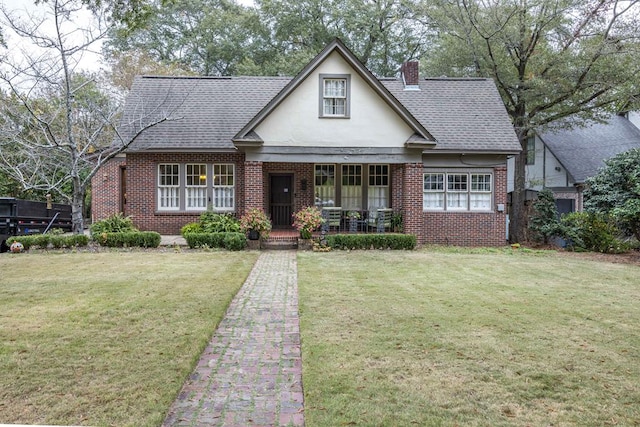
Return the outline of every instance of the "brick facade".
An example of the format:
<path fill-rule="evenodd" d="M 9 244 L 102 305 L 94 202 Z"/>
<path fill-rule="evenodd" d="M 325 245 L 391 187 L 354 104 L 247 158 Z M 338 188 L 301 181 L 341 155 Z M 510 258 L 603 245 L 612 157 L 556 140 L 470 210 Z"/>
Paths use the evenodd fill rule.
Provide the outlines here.
<path fill-rule="evenodd" d="M 99 171 L 92 179 L 91 184 L 92 193 L 91 216 L 92 222 L 103 219 L 123 211 L 121 194 L 122 182 L 122 169 L 126 164 L 126 158 L 122 157 L 116 157 L 103 164 Z"/>
<path fill-rule="evenodd" d="M 95 221 L 119 212 L 122 169 L 126 164 L 127 172 L 127 202 L 124 213 L 132 217 L 136 226 L 142 230 L 152 230 L 164 234 L 179 234 L 181 226 L 198 219 L 199 212 L 163 212 L 157 210 L 157 164 L 162 163 L 234 163 L 236 168 L 235 216 L 241 216 L 248 208 L 261 208 L 268 212 L 270 191 L 269 184 L 269 174 L 291 174 L 293 178 L 293 211 L 314 204 L 314 173 L 313 163 L 281 163 L 245 162 L 243 153 L 208 154 L 136 153 L 123 158 L 114 159 L 103 166 L 93 180 L 93 194 L 92 215 Z M 497 210 L 490 212 L 423 212 L 423 166 L 420 162 L 401 165 L 397 164 L 390 165 L 391 207 L 402 212 L 404 221 L 404 232 L 417 235 L 419 244 L 439 244 L 469 246 L 500 246 L 506 244 L 506 212 Z M 493 168 L 494 184 L 494 208 L 500 205 L 506 205 L 506 186 L 507 174 L 506 165 Z"/>
<path fill-rule="evenodd" d="M 495 212 L 486 213 L 478 212 L 423 212 L 422 216 L 424 224 L 422 239 L 418 238 L 421 243 L 463 246 L 501 246 L 506 244 L 506 211 L 499 212 L 496 208 Z M 507 170 L 505 165 L 504 167 L 494 167 L 494 209 L 499 205 L 506 206 L 506 192 Z"/>

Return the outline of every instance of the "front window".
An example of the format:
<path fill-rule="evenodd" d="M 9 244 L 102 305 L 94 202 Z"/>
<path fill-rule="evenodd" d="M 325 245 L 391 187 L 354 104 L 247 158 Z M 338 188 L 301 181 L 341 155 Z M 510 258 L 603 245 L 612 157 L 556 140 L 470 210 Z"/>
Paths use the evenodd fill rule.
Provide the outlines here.
<path fill-rule="evenodd" d="M 389 165 L 369 165 L 369 174 L 368 178 L 369 182 L 368 191 L 368 208 L 371 209 L 385 208 L 389 206 Z"/>
<path fill-rule="evenodd" d="M 447 174 L 447 193 L 446 197 L 448 210 L 466 210 L 468 205 L 468 174 Z"/>
<path fill-rule="evenodd" d="M 314 170 L 314 183 L 315 205 L 321 207 L 325 206 L 327 207 L 331 207 L 335 206 L 335 165 L 331 164 L 316 164 Z"/>
<path fill-rule="evenodd" d="M 488 173 L 454 173 L 438 172 L 436 173 L 425 173 L 423 176 L 423 209 L 428 210 L 467 211 L 490 211 L 492 204 L 492 174 Z"/>
<path fill-rule="evenodd" d="M 344 210 L 362 210 L 362 165 L 342 165 L 342 184 L 341 189 L 342 193 L 341 198 L 341 205 Z"/>
<path fill-rule="evenodd" d="M 232 164 L 213 164 L 213 208 L 219 210 L 233 210 L 235 206 L 234 165 Z"/>
<path fill-rule="evenodd" d="M 207 201 L 207 169 L 205 164 L 186 164 L 186 210 L 199 210 L 206 209 Z"/>
<path fill-rule="evenodd" d="M 432 173 L 430 174 L 424 174 L 423 184 L 424 188 L 423 199 L 423 207 L 426 209 L 444 209 L 444 197 L 445 193 L 444 184 L 444 173 Z"/>
<path fill-rule="evenodd" d="M 470 208 L 472 210 L 491 210 L 491 197 L 492 199 L 491 191 L 492 185 L 491 187 L 492 174 L 471 174 Z"/>
<path fill-rule="evenodd" d="M 158 205 L 160 210 L 178 210 L 180 201 L 179 196 L 180 189 L 179 168 L 179 164 L 160 164 L 158 170 Z"/>
<path fill-rule="evenodd" d="M 333 117 L 344 118 L 349 117 L 350 113 L 349 94 L 350 96 L 350 79 L 348 75 L 320 75 L 320 92 L 321 96 L 320 103 L 320 117 Z"/>

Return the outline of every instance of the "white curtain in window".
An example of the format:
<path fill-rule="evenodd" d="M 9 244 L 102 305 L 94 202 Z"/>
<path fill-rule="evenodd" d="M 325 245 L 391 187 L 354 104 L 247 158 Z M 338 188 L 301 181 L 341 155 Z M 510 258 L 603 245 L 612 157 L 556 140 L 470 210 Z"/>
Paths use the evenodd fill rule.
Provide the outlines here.
<path fill-rule="evenodd" d="M 186 201 L 188 209 L 205 209 L 207 200 L 206 193 L 206 187 L 187 187 L 186 192 Z"/>
<path fill-rule="evenodd" d="M 179 187 L 159 187 L 159 207 L 166 209 L 179 209 Z"/>
<path fill-rule="evenodd" d="M 234 205 L 234 196 L 235 192 L 233 187 L 214 187 L 213 192 L 214 199 L 213 200 L 213 207 L 217 209 L 233 209 Z"/>
<path fill-rule="evenodd" d="M 385 208 L 389 207 L 389 187 L 385 186 L 369 186 L 368 191 L 368 209 L 373 210 L 381 208 Z"/>

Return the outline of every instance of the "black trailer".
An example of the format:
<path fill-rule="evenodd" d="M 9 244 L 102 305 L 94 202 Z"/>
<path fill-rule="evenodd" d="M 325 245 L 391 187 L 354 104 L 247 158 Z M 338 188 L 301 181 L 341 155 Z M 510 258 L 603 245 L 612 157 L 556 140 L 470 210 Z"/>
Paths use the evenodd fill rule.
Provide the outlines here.
<path fill-rule="evenodd" d="M 70 205 L 24 200 L 14 198 L 0 197 L 0 252 L 6 252 L 8 249 L 7 239 L 12 236 L 42 234 L 47 232 L 52 229 L 56 228 L 68 231 L 72 231 L 72 218 Z"/>

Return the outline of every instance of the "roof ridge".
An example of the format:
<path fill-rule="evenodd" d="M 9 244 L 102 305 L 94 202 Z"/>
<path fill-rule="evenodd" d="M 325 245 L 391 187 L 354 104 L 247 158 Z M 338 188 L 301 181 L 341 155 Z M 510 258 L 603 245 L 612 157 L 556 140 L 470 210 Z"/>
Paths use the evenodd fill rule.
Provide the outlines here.
<path fill-rule="evenodd" d="M 267 80 L 291 80 L 293 77 L 283 76 L 216 76 L 181 76 L 159 75 L 139 75 L 140 78 L 149 79 L 156 79 L 179 80 L 221 80 L 244 79 Z"/>

